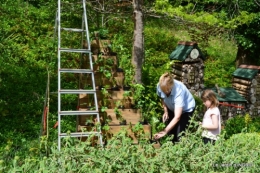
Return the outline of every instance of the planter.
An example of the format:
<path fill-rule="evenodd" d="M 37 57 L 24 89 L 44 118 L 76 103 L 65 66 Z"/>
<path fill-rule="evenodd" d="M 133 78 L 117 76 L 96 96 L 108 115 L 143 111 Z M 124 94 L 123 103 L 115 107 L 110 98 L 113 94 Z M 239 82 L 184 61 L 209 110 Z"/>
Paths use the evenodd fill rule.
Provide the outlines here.
<path fill-rule="evenodd" d="M 123 86 L 123 90 L 126 91 L 128 91 L 132 88 L 129 86 Z"/>
<path fill-rule="evenodd" d="M 111 90 L 114 91 L 120 91 L 120 87 L 116 85 L 117 86 L 112 87 Z"/>
<path fill-rule="evenodd" d="M 118 123 L 121 125 L 127 125 L 127 124 L 126 120 L 123 120 Z"/>
<path fill-rule="evenodd" d="M 134 108 L 134 103 L 133 105 L 132 99 L 124 99 L 123 102 L 124 107 L 128 109 L 130 109 Z"/>
<path fill-rule="evenodd" d="M 114 99 L 106 99 L 106 98 L 102 100 L 102 106 L 106 106 L 108 109 L 111 109 L 115 108 L 115 104 L 113 100 Z"/>
<path fill-rule="evenodd" d="M 123 72 L 125 71 L 121 68 L 117 68 L 117 71 L 115 72 Z"/>
<path fill-rule="evenodd" d="M 144 125 L 148 125 L 148 123 L 149 125 L 148 120 L 142 120 L 144 121 L 139 121 L 140 124 Z"/>

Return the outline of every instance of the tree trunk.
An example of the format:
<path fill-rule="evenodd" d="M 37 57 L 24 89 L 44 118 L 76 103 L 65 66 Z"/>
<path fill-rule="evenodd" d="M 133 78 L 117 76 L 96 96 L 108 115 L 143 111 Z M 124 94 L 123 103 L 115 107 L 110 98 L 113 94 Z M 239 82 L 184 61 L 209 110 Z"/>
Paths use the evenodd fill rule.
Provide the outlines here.
<path fill-rule="evenodd" d="M 134 78 L 134 82 L 140 84 L 142 83 L 142 66 L 144 58 L 144 48 L 143 29 L 143 14 L 142 10 L 143 0 L 133 0 L 133 4 L 134 10 L 133 14 L 134 22 L 134 33 L 133 37 L 134 41 L 133 43 L 132 58 L 132 64 L 134 68 L 135 74 Z"/>
<path fill-rule="evenodd" d="M 245 50 L 242 46 L 238 45 L 238 47 L 236 59 L 236 66 L 238 69 L 239 65 L 243 64 L 250 65 L 254 64 L 250 58 L 249 55 L 250 57 L 250 52 L 249 50 Z"/>

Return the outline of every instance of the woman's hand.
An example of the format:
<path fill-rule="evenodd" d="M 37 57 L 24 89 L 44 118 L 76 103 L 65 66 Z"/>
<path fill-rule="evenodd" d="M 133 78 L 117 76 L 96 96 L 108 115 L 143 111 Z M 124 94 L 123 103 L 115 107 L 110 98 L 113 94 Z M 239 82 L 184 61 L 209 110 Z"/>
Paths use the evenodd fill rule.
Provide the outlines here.
<path fill-rule="evenodd" d="M 162 131 L 154 135 L 154 139 L 157 140 L 163 137 L 168 133 L 164 130 L 165 131 Z"/>
<path fill-rule="evenodd" d="M 164 112 L 162 119 L 163 117 L 163 123 L 164 123 L 168 120 L 169 116 L 168 118 L 168 112 Z"/>

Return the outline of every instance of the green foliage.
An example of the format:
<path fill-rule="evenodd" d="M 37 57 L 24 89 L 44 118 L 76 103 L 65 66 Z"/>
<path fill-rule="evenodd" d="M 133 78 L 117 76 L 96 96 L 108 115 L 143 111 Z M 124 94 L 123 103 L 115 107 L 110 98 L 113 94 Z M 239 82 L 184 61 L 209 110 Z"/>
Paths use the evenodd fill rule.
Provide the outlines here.
<path fill-rule="evenodd" d="M 57 129 L 49 128 L 50 135 L 48 139 L 43 137 L 38 140 L 41 125 L 46 86 L 47 72 L 49 72 L 51 77 L 50 91 L 54 91 L 50 99 L 50 107 L 49 126 L 52 127 L 57 121 L 57 79 L 56 44 L 53 37 L 53 28 L 57 1 L 24 1 L 2 0 L 0 10 L 0 49 L 0 120 L 1 124 L 0 141 L 0 172 L 13 172 L 17 171 L 28 172 L 142 172 L 233 172 L 237 171 L 252 172 L 258 171 L 253 167 L 215 166 L 217 165 L 233 163 L 250 163 L 259 164 L 257 153 L 247 152 L 253 150 L 258 152 L 259 144 L 259 134 L 242 134 L 230 136 L 241 131 L 250 132 L 259 132 L 260 121 L 256 118 L 251 121 L 237 120 L 226 125 L 225 130 L 230 139 L 225 142 L 224 137 L 214 146 L 205 146 L 201 143 L 200 132 L 195 122 L 191 128 L 193 133 L 188 134 L 179 144 L 173 145 L 165 140 L 163 146 L 159 149 L 155 149 L 145 140 L 141 140 L 140 145 L 132 145 L 132 140 L 126 137 L 124 131 L 110 141 L 105 148 L 92 147 L 90 139 L 85 143 L 67 137 L 63 143 L 66 147 L 60 152 L 56 149 L 57 143 Z M 157 1 L 154 8 L 160 12 L 168 11 L 169 16 L 177 16 L 174 21 L 167 18 L 156 19 L 149 17 L 145 19 L 145 62 L 143 66 L 143 85 L 137 86 L 136 95 L 137 105 L 142 111 L 143 118 L 148 120 L 152 126 L 152 132 L 160 131 L 166 126 L 160 121 L 163 111 L 161 105 L 161 101 L 156 94 L 156 85 L 161 74 L 170 70 L 169 54 L 174 50 L 178 41 L 183 40 L 200 40 L 199 45 L 207 57 L 205 73 L 205 84 L 209 87 L 216 83 L 221 87 L 230 86 L 231 74 L 235 70 L 234 63 L 237 47 L 234 40 L 230 40 L 229 33 L 221 29 L 236 28 L 237 33 L 236 38 L 239 44 L 253 50 L 258 50 L 256 44 L 260 45 L 255 41 L 259 36 L 259 32 L 251 28 L 258 28 L 258 14 L 249 14 L 256 11 L 251 1 L 238 3 L 244 8 L 233 20 L 228 21 L 227 11 L 219 9 L 219 13 L 202 12 L 206 3 L 217 3 L 217 7 L 228 2 L 236 3 L 233 1 L 223 1 L 211 0 L 202 2 L 196 5 L 182 1 L 175 2 L 174 8 L 164 1 Z M 93 8 L 88 8 L 91 32 L 104 29 L 104 35 L 112 38 L 112 50 L 117 53 L 120 67 L 124 69 L 128 83 L 131 83 L 134 72 L 131 63 L 131 55 L 133 31 L 134 25 L 130 15 L 119 16 L 111 14 L 105 17 L 114 17 L 112 21 L 106 18 L 106 26 L 100 29 L 96 11 L 92 11 Z M 75 131 L 75 117 L 69 116 L 62 119 L 63 132 Z M 81 25 L 81 16 L 73 15 L 70 19 L 68 14 L 73 12 L 72 5 L 64 19 L 66 24 Z M 64 96 L 63 101 L 66 110 L 72 110 L 76 108 L 76 96 Z M 65 38 L 69 46 L 80 45 L 79 37 L 69 33 Z M 64 88 L 69 88 L 77 86 L 69 80 L 77 78 L 73 76 L 64 76 L 65 82 Z M 195 98 L 197 105 L 195 118 L 199 118 L 203 106 L 199 98 Z M 64 62 L 69 66 L 75 66 L 79 65 L 75 56 L 72 60 Z M 138 124 L 131 129 L 139 136 L 143 126 Z M 222 35 L 223 39 L 213 37 L 218 34 Z M 103 130 L 108 130 L 109 126 L 104 126 Z M 251 13 L 244 12 L 247 7 Z M 193 9 L 199 12 L 193 15 Z M 204 44 L 203 39 L 209 42 Z M 111 73 L 106 73 L 109 78 Z M 107 108 L 103 107 L 103 111 Z"/>
<path fill-rule="evenodd" d="M 247 130 L 249 133 L 256 132 L 260 132 L 260 118 L 256 117 L 254 117 L 247 126 Z"/>
<path fill-rule="evenodd" d="M 120 122 L 121 123 L 125 122 L 125 121 L 122 115 L 122 111 L 121 112 L 120 107 L 122 109 L 122 105 L 121 101 L 118 101 L 115 103 L 116 105 L 114 109 L 114 112 L 116 116 L 116 117 Z"/>
<path fill-rule="evenodd" d="M 108 36 L 109 31 L 105 28 L 100 28 L 98 32 L 98 36 L 102 39 L 106 39 Z"/>
<path fill-rule="evenodd" d="M 140 109 L 145 104 L 145 100 L 141 99 L 145 96 L 143 95 L 144 93 L 145 87 L 141 84 L 134 84 L 133 87 L 133 94 L 134 92 L 133 96 L 133 100 L 134 98 L 136 108 Z"/>
<path fill-rule="evenodd" d="M 194 114 L 196 118 L 196 120 L 201 122 L 204 115 L 205 105 L 203 103 L 202 99 L 198 97 L 195 95 L 193 95 L 193 96 L 195 100 L 196 106 Z"/>
<path fill-rule="evenodd" d="M 134 73 L 133 68 L 131 61 L 131 50 L 132 48 L 130 43 L 132 42 L 132 37 L 131 33 L 133 33 L 132 27 L 133 29 L 132 23 L 131 23 L 128 21 L 117 19 L 119 20 L 116 20 L 120 23 L 115 22 L 111 23 L 114 24 L 108 29 L 114 33 L 114 35 L 112 37 L 112 43 L 113 41 L 112 48 L 113 52 L 117 52 L 117 55 L 119 68 L 123 69 L 125 77 L 124 80 L 124 84 L 128 86 L 130 86 L 132 84 L 133 78 Z M 120 24 L 121 23 L 119 22 L 124 22 L 124 25 Z"/>
<path fill-rule="evenodd" d="M 176 39 L 172 31 L 166 27 L 162 30 L 162 28 L 157 26 L 158 27 L 153 26 L 155 27 L 146 27 L 144 33 L 145 31 L 145 46 L 146 50 L 145 51 L 145 64 L 148 65 L 152 65 L 156 67 L 163 65 L 169 61 L 168 55 L 174 50 L 174 48 L 178 45 L 176 44 L 179 40 Z"/>
<path fill-rule="evenodd" d="M 226 140 L 222 137 L 217 141 L 215 145 L 206 145 L 202 143 L 201 136 L 201 129 L 193 133 L 187 132 L 179 143 L 174 145 L 170 142 L 164 143 L 160 148 L 156 149 L 147 141 L 143 141 L 137 145 L 132 144 L 132 139 L 127 137 L 127 130 L 122 130 L 108 142 L 104 148 L 97 147 L 93 147 L 89 138 L 86 142 L 73 141 L 69 138 L 64 142 L 65 146 L 60 152 L 54 147 L 51 148 L 51 153 L 47 157 L 43 155 L 37 156 L 34 154 L 28 155 L 26 159 L 22 157 L 13 155 L 11 160 L 8 162 L 2 159 L 0 163 L 0 170 L 3 172 L 13 172 L 17 171 L 28 172 L 58 172 L 82 172 L 152 172 L 219 172 L 257 172 L 260 163 L 259 158 L 259 149 L 260 137 L 258 133 L 237 134 Z M 132 130 L 141 130 L 141 126 L 134 126 Z M 194 121 L 191 125 L 198 127 Z"/>
<path fill-rule="evenodd" d="M 164 0 L 156 0 L 154 8 L 157 12 L 166 14 L 172 17 L 182 17 L 186 21 L 198 23 L 204 23 L 210 26 L 220 26 L 226 28 L 233 29 L 240 25 L 246 24 L 251 22 L 256 15 L 253 13 L 249 13 L 245 12 L 246 8 L 251 7 L 248 11 L 252 12 L 256 12 L 257 5 L 252 1 L 248 3 L 241 3 L 238 7 L 242 10 L 237 12 L 235 8 L 231 9 L 227 9 L 231 7 L 235 7 L 237 1 L 221 1 L 217 0 L 213 2 L 211 1 L 200 1 L 199 3 L 196 1 L 181 2 L 170 3 Z M 233 12 L 236 15 L 232 15 Z"/>
<path fill-rule="evenodd" d="M 245 127 L 245 121 L 243 116 L 237 116 L 235 117 L 230 119 L 225 122 L 225 127 L 224 132 L 225 130 L 226 138 L 232 137 L 231 136 L 234 134 L 241 133 L 242 131 Z"/>
<path fill-rule="evenodd" d="M 253 28 L 259 28 L 259 5 L 253 0 L 248 1 L 237 4 L 237 1 L 218 1 L 220 0 L 208 1 L 209 0 L 199 2 L 191 0 L 191 1 L 170 2 L 163 0 L 156 0 L 154 8 L 157 12 L 168 16 L 172 18 L 179 18 L 184 19 L 180 22 L 183 22 L 185 27 L 189 32 L 193 41 L 198 41 L 202 45 L 207 46 L 209 37 L 212 36 L 217 36 L 228 31 L 231 36 L 235 36 L 237 43 L 241 46 L 246 50 L 250 50 L 251 52 L 248 56 L 249 59 L 254 59 L 255 63 L 259 63 L 257 54 L 255 54 L 259 48 L 259 44 L 257 40 L 259 40 L 259 32 Z"/>
<path fill-rule="evenodd" d="M 4 29 L 0 33 L 1 44 L 0 45 L 1 50 L 0 53 L 0 64 L 2 67 L 0 71 L 1 85 L 0 84 L 1 100 L 5 100 L 0 103 L 6 106 L 1 113 L 0 118 L 2 130 L 0 136 L 2 142 L 6 142 L 9 137 L 15 137 L 17 133 L 26 138 L 35 138 L 40 130 L 39 125 L 41 121 L 42 112 L 47 76 L 47 72 L 46 68 L 51 58 L 54 54 L 53 49 L 53 43 L 50 39 L 50 30 L 53 31 L 51 24 L 47 24 L 42 22 L 49 19 L 47 11 L 43 9 L 40 10 L 31 6 L 24 2 L 12 1 L 6 1 L 1 8 L 1 22 L 0 27 Z"/>
<path fill-rule="evenodd" d="M 232 135 L 237 134 L 243 132 L 252 133 L 256 132 L 260 132 L 260 119 L 259 117 L 255 117 L 251 118 L 249 114 L 247 114 L 244 116 L 239 115 L 229 119 L 225 122 L 224 127 L 223 134 L 225 134 L 225 138 L 229 139 Z"/>
<path fill-rule="evenodd" d="M 235 43 L 231 41 L 226 41 L 222 39 L 214 39 L 212 38 L 209 43 L 209 47 L 205 48 L 208 56 L 205 62 L 205 76 L 204 74 L 205 85 L 208 87 L 214 87 L 216 83 L 217 84 L 222 87 L 230 87 L 231 85 L 232 73 L 236 70 L 235 65 L 234 63 L 237 49 Z"/>
<path fill-rule="evenodd" d="M 1 13 L 0 17 L 1 21 L 0 27 L 2 28 L 0 35 L 1 44 L 0 42 L 0 64 L 2 67 L 0 71 L 0 77 L 1 83 L 0 87 L 1 95 L 0 107 L 4 106 L 0 114 L 1 129 L 0 137 L 1 145 L 11 139 L 16 143 L 21 143 L 20 139 L 27 140 L 38 138 L 41 128 L 43 109 L 43 105 L 45 97 L 46 83 L 48 70 L 50 73 L 51 78 L 50 91 L 56 91 L 57 85 L 56 67 L 56 55 L 54 47 L 55 42 L 53 38 L 54 14 L 49 12 L 56 10 L 56 2 L 49 3 L 47 8 L 43 6 L 36 8 L 29 3 L 22 1 L 5 1 L 1 7 Z M 51 100 L 51 111 L 57 104 L 55 96 Z M 56 118 L 53 122 L 57 122 Z"/>

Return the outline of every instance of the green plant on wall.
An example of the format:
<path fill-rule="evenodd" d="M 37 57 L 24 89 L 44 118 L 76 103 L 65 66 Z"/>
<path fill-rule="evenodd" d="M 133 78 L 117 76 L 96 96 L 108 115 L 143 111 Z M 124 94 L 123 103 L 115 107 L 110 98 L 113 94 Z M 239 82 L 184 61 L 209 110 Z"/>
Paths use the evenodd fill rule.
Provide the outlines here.
<path fill-rule="evenodd" d="M 111 58 L 106 57 L 106 58 L 100 55 L 99 55 L 95 63 L 99 66 L 98 70 L 101 74 L 102 72 L 102 76 L 101 78 L 103 79 L 99 79 L 101 82 L 102 87 L 104 85 L 108 85 L 107 89 L 108 88 L 114 87 L 116 82 L 115 81 L 114 77 L 113 76 L 114 64 L 114 60 Z M 112 85 L 114 86 L 111 86 Z"/>
<path fill-rule="evenodd" d="M 131 86 L 133 82 L 133 73 L 134 73 L 132 69 L 124 69 L 124 86 Z"/>
<path fill-rule="evenodd" d="M 130 90 L 126 91 L 124 91 L 123 95 L 123 99 L 126 99 L 131 97 L 132 95 L 132 91 Z"/>
<path fill-rule="evenodd" d="M 135 136 L 139 141 L 143 139 L 141 138 L 144 138 L 145 137 L 144 128 L 142 124 L 138 123 L 134 125 L 131 125 L 131 130 L 134 134 Z"/>
<path fill-rule="evenodd" d="M 97 32 L 99 37 L 102 39 L 107 39 L 108 37 L 109 32 L 107 28 L 100 28 Z"/>
<path fill-rule="evenodd" d="M 111 99 L 111 95 L 106 88 L 102 88 L 101 91 L 103 98 L 103 105 L 104 107 L 108 107 L 109 105 L 109 103 Z"/>
<path fill-rule="evenodd" d="M 139 109 L 139 108 L 143 108 L 141 107 L 145 104 L 145 100 L 143 100 L 144 93 L 145 87 L 141 84 L 134 84 L 133 86 L 132 84 L 132 89 L 133 91 L 131 92 L 135 93 L 133 95 L 134 103 L 135 107 Z"/>
<path fill-rule="evenodd" d="M 131 99 L 132 95 L 132 91 L 130 90 L 126 90 L 128 91 L 124 91 L 123 96 L 122 102 L 125 104 L 132 104 L 132 97 Z"/>
<path fill-rule="evenodd" d="M 126 121 L 122 115 L 122 111 L 121 112 L 120 107 L 122 109 L 122 102 L 120 101 L 116 101 L 114 111 L 115 114 L 117 119 L 119 120 L 120 125 L 125 125 L 126 123 Z"/>
<path fill-rule="evenodd" d="M 103 73 L 103 75 L 107 78 L 111 78 L 112 75 L 111 70 L 111 66 L 106 64 L 105 58 L 99 57 L 101 58 L 97 58 L 99 59 L 94 63 L 97 63 L 99 66 L 99 71 Z"/>

